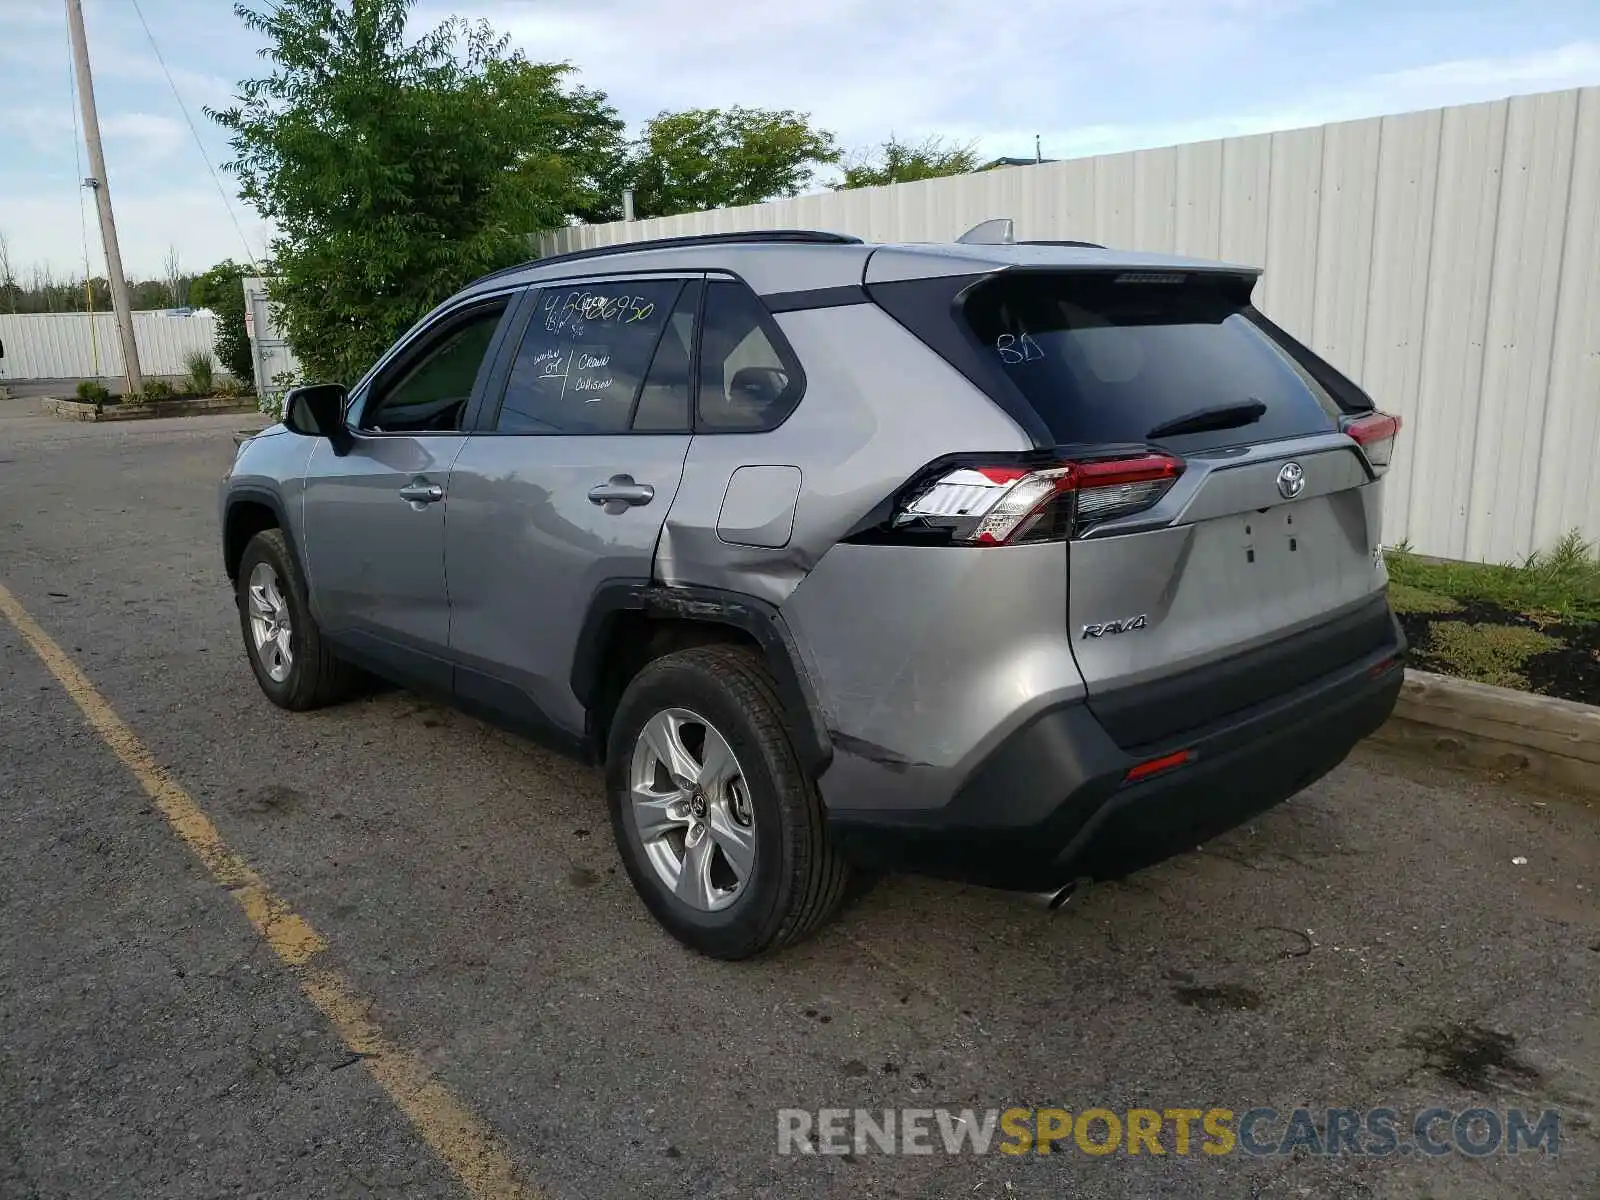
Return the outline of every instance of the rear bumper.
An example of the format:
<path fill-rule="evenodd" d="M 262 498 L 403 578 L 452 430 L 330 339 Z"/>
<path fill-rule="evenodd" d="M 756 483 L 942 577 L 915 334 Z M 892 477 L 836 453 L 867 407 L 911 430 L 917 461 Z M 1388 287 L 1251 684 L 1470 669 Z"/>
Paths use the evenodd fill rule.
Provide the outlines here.
<path fill-rule="evenodd" d="M 1288 798 L 1334 768 L 1357 742 L 1384 724 L 1394 705 L 1402 682 L 1404 644 L 1395 626 L 1395 642 L 1297 688 L 1171 741 L 1124 750 L 1082 702 L 1050 708 L 1006 738 L 942 807 L 904 811 L 829 809 L 830 830 L 847 856 L 865 865 L 940 875 L 996 887 L 1045 891 L 1082 877 L 1116 878 L 1197 845 Z M 1181 750 L 1190 752 L 1188 762 L 1137 782 L 1125 781 L 1130 768 Z"/>

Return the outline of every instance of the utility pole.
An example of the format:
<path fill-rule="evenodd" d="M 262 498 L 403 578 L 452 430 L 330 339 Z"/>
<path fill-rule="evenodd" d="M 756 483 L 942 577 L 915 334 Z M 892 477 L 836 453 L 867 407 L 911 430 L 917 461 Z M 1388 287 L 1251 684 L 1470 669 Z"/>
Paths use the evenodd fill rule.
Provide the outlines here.
<path fill-rule="evenodd" d="M 122 349 L 128 395 L 135 395 L 141 391 L 143 384 L 133 326 L 127 285 L 123 270 L 110 196 L 89 62 L 87 44 L 80 0 L 65 0 L 78 91 L 92 176 L 83 181 L 95 194 L 107 267 L 110 293 Z"/>

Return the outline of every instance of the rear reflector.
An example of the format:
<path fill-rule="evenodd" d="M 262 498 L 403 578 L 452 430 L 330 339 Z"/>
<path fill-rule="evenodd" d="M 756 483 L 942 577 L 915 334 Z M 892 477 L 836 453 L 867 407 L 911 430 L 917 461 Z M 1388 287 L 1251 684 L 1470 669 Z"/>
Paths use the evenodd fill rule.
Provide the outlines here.
<path fill-rule="evenodd" d="M 1391 460 L 1394 441 L 1401 427 L 1401 420 L 1398 416 L 1377 412 L 1357 417 L 1346 417 L 1342 423 L 1342 430 L 1361 446 L 1370 464 L 1377 469 L 1387 468 Z"/>
<path fill-rule="evenodd" d="M 1185 764 L 1192 759 L 1192 751 L 1183 750 L 1136 765 L 1126 773 L 1124 783 L 1136 782 Z"/>
<path fill-rule="evenodd" d="M 912 527 L 945 529 L 951 541 L 968 545 L 995 546 L 1062 539 L 1076 535 L 1094 523 L 1143 511 L 1156 503 L 1184 471 L 1183 460 L 1153 451 L 1128 457 L 1068 462 L 1034 471 L 1008 464 L 965 466 L 946 472 L 902 504 L 891 519 L 894 529 Z"/>

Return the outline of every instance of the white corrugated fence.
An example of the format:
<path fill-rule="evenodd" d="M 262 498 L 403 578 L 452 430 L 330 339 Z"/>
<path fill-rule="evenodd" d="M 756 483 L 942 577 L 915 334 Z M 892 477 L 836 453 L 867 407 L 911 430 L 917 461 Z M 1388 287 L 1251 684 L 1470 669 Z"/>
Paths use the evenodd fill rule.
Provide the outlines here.
<path fill-rule="evenodd" d="M 105 378 L 120 376 L 124 370 L 114 316 L 109 313 L 0 314 L 0 380 Z M 186 316 L 152 312 L 132 313 L 141 369 L 146 376 L 182 375 L 186 372 L 185 357 L 196 349 L 214 353 L 215 320 L 208 311 L 199 311 Z"/>
<path fill-rule="evenodd" d="M 1406 425 L 1387 488 L 1385 540 L 1438 556 L 1494 561 L 1515 560 L 1574 528 L 1600 541 L 1600 87 L 1269 134 L 1074 160 L 659 219 L 565 229 L 542 240 L 545 254 L 649 237 L 773 227 L 831 228 L 876 241 L 950 240 L 985 218 L 1011 216 L 1019 238 L 1077 238 L 1123 247 L 1227 259 L 1265 267 L 1256 300 L 1264 310 L 1358 380 Z"/>

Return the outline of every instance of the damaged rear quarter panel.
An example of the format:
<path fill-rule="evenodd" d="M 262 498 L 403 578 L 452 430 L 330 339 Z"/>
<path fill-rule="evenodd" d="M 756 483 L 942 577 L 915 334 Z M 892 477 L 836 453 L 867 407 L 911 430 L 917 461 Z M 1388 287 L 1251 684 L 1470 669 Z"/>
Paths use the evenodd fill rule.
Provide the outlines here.
<path fill-rule="evenodd" d="M 813 680 L 826 710 L 836 759 L 821 784 L 830 804 L 842 807 L 922 808 L 940 805 L 1001 739 L 1046 707 L 1081 698 L 1084 690 L 1067 634 L 1065 553 L 1061 544 L 1046 544 L 988 549 L 844 544 L 833 549 L 795 590 L 783 612 L 798 640 L 811 649 Z"/>

